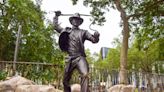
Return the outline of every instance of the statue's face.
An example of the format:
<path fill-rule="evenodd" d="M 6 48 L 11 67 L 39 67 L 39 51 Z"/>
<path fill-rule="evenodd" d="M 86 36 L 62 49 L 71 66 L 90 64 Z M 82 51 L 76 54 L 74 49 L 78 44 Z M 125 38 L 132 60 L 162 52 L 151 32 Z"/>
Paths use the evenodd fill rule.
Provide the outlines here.
<path fill-rule="evenodd" d="M 72 25 L 78 27 L 80 24 L 80 20 L 79 22 L 78 18 L 74 18 L 72 21 Z"/>

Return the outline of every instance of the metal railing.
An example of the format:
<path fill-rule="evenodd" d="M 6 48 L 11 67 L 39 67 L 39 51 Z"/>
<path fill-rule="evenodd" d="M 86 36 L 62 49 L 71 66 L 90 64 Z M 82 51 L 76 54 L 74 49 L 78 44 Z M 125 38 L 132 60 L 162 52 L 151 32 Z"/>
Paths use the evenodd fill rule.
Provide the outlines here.
<path fill-rule="evenodd" d="M 38 84 L 51 84 L 58 88 L 62 88 L 61 81 L 62 83 L 63 71 L 63 66 L 61 65 L 57 65 L 50 63 L 31 62 L 15 62 L 15 63 L 12 61 L 0 61 L 0 79 L 2 80 L 8 77 L 9 77 L 13 76 L 14 72 L 13 71 L 13 64 L 16 64 L 16 75 L 19 75 L 26 78 L 31 80 L 37 83 Z"/>
<path fill-rule="evenodd" d="M 150 73 L 135 71 L 128 71 L 127 75 L 128 83 L 128 84 L 132 85 L 136 88 L 136 92 L 163 92 L 164 90 L 164 74 Z M 119 75 L 119 71 L 117 70 L 100 69 L 95 68 L 91 68 L 92 73 L 91 74 L 91 82 L 90 82 L 92 87 L 91 87 L 92 92 L 107 92 L 107 88 L 108 90 L 111 86 L 119 84 L 119 79 L 120 81 Z"/>
<path fill-rule="evenodd" d="M 47 63 L 29 62 L 16 62 L 15 65 L 16 63 L 17 74 L 33 81 L 37 83 L 38 84 L 51 84 L 55 86 L 55 87 L 59 89 L 63 89 L 62 80 L 63 78 L 64 66 L 60 65 L 56 65 L 51 63 Z M 164 74 L 148 73 L 141 72 L 135 71 L 128 71 L 127 78 L 128 76 L 128 84 L 134 85 L 135 86 L 137 91 L 135 92 L 162 92 L 164 89 Z M 90 67 L 90 72 L 89 76 L 90 80 L 89 87 L 90 85 L 91 92 L 106 92 L 110 87 L 114 85 L 119 84 L 119 71 L 117 70 L 100 69 L 96 68 Z M 13 61 L 0 61 L 0 80 L 5 79 L 3 78 L 9 77 L 13 75 Z M 76 70 L 73 75 L 71 80 L 71 84 L 74 83 L 80 83 L 80 76 L 78 72 Z"/>

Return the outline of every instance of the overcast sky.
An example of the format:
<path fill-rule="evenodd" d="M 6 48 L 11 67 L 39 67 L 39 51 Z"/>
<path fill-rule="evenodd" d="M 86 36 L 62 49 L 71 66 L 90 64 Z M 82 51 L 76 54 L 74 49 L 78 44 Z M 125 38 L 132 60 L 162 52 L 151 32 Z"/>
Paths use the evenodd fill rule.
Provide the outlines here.
<path fill-rule="evenodd" d="M 107 47 L 112 48 L 112 46 L 111 42 L 112 42 L 114 38 L 118 37 L 121 32 L 121 28 L 119 27 L 120 17 L 120 13 L 118 11 L 114 10 L 111 9 L 106 15 L 107 22 L 103 24 L 105 25 L 103 26 L 95 26 L 97 25 L 92 26 L 92 28 L 97 30 L 100 34 L 100 39 L 99 43 L 95 44 L 90 43 L 92 42 L 87 41 L 85 42 L 85 46 L 86 50 L 88 47 L 92 53 L 95 52 L 99 52 L 101 47 Z M 78 12 L 82 14 L 89 14 L 89 13 L 91 9 L 88 7 L 83 6 L 82 2 L 78 2 L 78 4 L 74 6 L 72 4 L 71 0 L 43 0 L 41 7 L 41 9 L 47 12 L 59 10 L 63 13 L 61 14 L 73 14 Z M 91 22 L 89 17 L 82 16 L 82 17 L 84 20 L 83 24 L 79 27 L 82 29 L 86 29 L 91 33 L 93 34 L 94 32 L 88 28 Z M 64 27 L 68 26 L 71 27 L 71 26 L 68 20 L 70 18 L 67 16 L 60 16 L 59 19 L 59 23 L 61 23 L 61 26 Z M 45 16 L 49 19 L 52 20 L 54 15 L 53 13 L 50 13 Z M 78 0 L 81 1 L 83 0 Z"/>

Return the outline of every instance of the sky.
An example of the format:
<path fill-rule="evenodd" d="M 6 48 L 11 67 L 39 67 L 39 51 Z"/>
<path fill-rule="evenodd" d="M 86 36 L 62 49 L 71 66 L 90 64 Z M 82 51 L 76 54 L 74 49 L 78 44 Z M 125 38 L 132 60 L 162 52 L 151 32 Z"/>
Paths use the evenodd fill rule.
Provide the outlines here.
<path fill-rule="evenodd" d="M 90 49 L 91 53 L 95 53 L 93 52 L 99 53 L 101 48 L 102 47 L 106 47 L 111 48 L 113 47 L 111 43 L 112 42 L 114 38 L 118 37 L 120 34 L 122 29 L 119 27 L 120 19 L 120 13 L 116 10 L 110 9 L 110 11 L 106 13 L 106 15 L 105 16 L 107 21 L 104 24 L 104 26 L 93 25 L 92 28 L 92 29 L 96 29 L 100 34 L 100 39 L 98 43 L 96 44 L 91 43 L 93 42 L 86 41 L 85 44 L 85 49 Z M 71 0 L 43 0 L 42 2 L 41 9 L 49 14 L 46 15 L 46 18 L 52 21 L 53 18 L 55 14 L 50 11 L 55 11 L 59 10 L 63 13 L 61 14 L 73 14 L 79 12 L 77 13 L 84 14 L 90 14 L 90 12 L 91 8 L 83 6 L 82 2 L 79 2 L 83 0 L 81 0 L 76 4 L 78 5 L 72 5 L 72 4 Z M 85 29 L 89 31 L 92 34 L 95 32 L 89 29 L 89 25 L 90 25 L 92 21 L 90 21 L 90 18 L 92 17 L 81 16 L 84 20 L 83 24 L 79 27 L 82 29 Z M 59 19 L 59 23 L 61 23 L 61 26 L 64 27 L 71 27 L 71 24 L 69 22 L 69 16 L 60 16 Z M 49 13 L 50 12 L 52 13 Z"/>

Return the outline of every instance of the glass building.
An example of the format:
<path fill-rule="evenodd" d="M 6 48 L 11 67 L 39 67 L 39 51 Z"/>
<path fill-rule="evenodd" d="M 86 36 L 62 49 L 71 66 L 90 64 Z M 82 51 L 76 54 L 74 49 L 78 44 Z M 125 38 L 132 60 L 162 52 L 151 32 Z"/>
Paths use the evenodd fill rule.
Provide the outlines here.
<path fill-rule="evenodd" d="M 110 49 L 106 47 L 102 47 L 100 51 L 102 59 L 105 59 L 107 56 L 109 50 Z"/>

